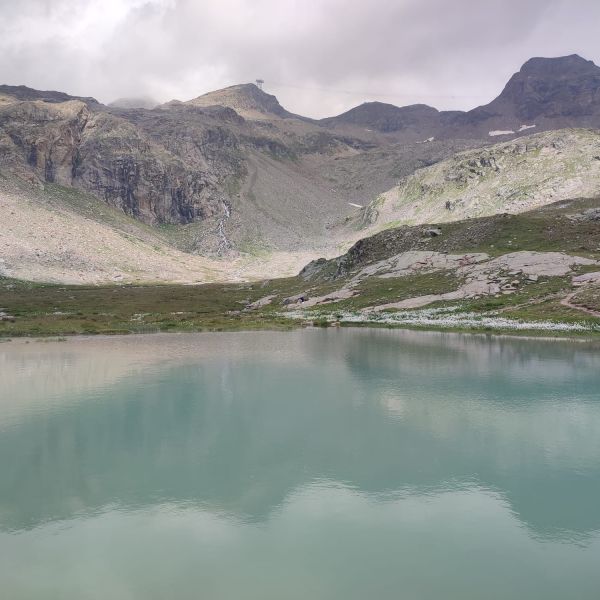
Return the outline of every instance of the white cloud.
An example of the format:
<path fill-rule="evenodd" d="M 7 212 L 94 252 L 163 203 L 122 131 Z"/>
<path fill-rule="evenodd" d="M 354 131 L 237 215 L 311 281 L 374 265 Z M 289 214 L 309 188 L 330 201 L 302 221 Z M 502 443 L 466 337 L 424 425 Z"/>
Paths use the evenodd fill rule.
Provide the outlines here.
<path fill-rule="evenodd" d="M 535 55 L 553 56 L 577 52 L 593 60 L 600 58 L 600 40 L 595 31 L 600 18 L 600 4 L 595 0 L 507 0 L 503 2 L 460 0 L 375 0 L 368 3 L 360 0 L 71 0 L 0 0 L 0 81 L 93 96 L 105 102 L 122 95 L 152 95 L 158 99 L 189 98 L 218 87 L 264 77 L 267 90 L 276 93 L 284 105 L 292 111 L 317 116 L 332 115 L 366 100 L 379 100 L 397 104 L 423 102 L 442 108 L 469 108 L 488 101 L 498 94 L 506 80 L 528 58 Z"/>

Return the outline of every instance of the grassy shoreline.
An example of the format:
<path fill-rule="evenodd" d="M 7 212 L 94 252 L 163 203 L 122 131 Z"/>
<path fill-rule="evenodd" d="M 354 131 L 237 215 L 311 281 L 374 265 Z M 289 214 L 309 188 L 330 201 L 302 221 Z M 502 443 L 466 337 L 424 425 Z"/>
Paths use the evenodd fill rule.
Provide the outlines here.
<path fill-rule="evenodd" d="M 391 230 L 360 241 L 345 255 L 295 277 L 239 283 L 68 285 L 29 282 L 0 276 L 0 338 L 202 331 L 291 330 L 311 324 L 412 329 L 494 334 L 597 338 L 600 331 L 600 283 L 574 286 L 574 277 L 600 271 L 600 221 L 594 216 L 600 213 L 600 198 L 563 202 L 520 215 L 502 215 L 445 224 L 441 235 L 425 236 L 421 227 Z M 510 282 L 510 291 L 475 294 L 460 298 L 456 293 L 475 273 L 443 261 L 444 256 L 483 252 L 491 257 L 532 250 L 564 253 L 574 258 L 568 272 L 543 272 L 530 278 L 521 270 L 502 266 L 487 277 L 499 285 Z M 390 265 L 382 272 L 376 269 L 370 275 L 354 280 L 362 270 L 413 251 L 434 255 L 447 266 L 396 273 Z M 420 296 L 430 298 L 427 308 L 367 313 L 373 307 L 390 307 Z M 432 319 L 430 314 L 446 310 L 446 321 Z M 312 309 L 294 301 L 299 297 L 311 299 Z M 292 312 L 302 313 L 302 319 L 290 318 Z M 522 323 L 533 323 L 529 330 Z"/>
<path fill-rule="evenodd" d="M 68 286 L 32 283 L 0 278 L 0 340 L 10 338 L 41 338 L 86 335 L 121 335 L 175 332 L 278 330 L 291 330 L 309 326 L 376 327 L 501 335 L 549 336 L 562 339 L 568 337 L 597 339 L 600 334 L 600 319 L 561 305 L 558 299 L 551 297 L 542 302 L 519 306 L 519 296 L 503 296 L 499 305 L 491 307 L 485 302 L 448 303 L 419 311 L 379 312 L 377 317 L 362 318 L 362 303 L 351 300 L 310 310 L 286 310 L 285 298 L 306 290 L 306 283 L 298 277 L 260 282 L 239 284 L 169 285 L 138 286 L 130 285 L 95 286 Z M 431 322 L 431 315 L 441 311 L 447 315 L 470 316 L 470 322 Z M 518 326 L 495 327 L 491 315 L 508 321 L 531 322 L 537 326 L 528 329 Z M 426 322 L 382 322 L 416 314 L 427 317 Z M 251 304 L 270 296 L 274 297 L 272 303 L 252 310 Z M 542 322 L 556 324 L 556 330 L 540 329 L 537 325 Z M 526 301 L 536 296 L 528 289 L 520 292 Z M 588 328 L 584 331 L 574 330 L 572 326 Z M 302 313 L 302 318 L 293 318 L 295 313 Z M 561 331 L 563 325 L 571 330 Z"/>
<path fill-rule="evenodd" d="M 292 322 L 289 326 L 276 327 L 267 325 L 253 328 L 235 328 L 162 330 L 104 332 L 98 333 L 70 333 L 59 335 L 52 333 L 31 335 L 27 334 L 7 336 L 0 334 L 0 348 L 3 344 L 26 343 L 58 343 L 81 340 L 141 337 L 151 336 L 188 335 L 212 333 L 290 332 L 302 330 L 343 329 L 380 329 L 429 333 L 486 337 L 543 341 L 572 342 L 581 343 L 600 344 L 600 334 L 584 332 L 578 333 L 557 331 L 550 334 L 546 331 L 526 330 L 508 330 L 504 329 L 490 330 L 459 328 L 428 327 L 383 325 L 375 323 L 342 323 L 325 327 L 309 323 L 301 324 Z"/>

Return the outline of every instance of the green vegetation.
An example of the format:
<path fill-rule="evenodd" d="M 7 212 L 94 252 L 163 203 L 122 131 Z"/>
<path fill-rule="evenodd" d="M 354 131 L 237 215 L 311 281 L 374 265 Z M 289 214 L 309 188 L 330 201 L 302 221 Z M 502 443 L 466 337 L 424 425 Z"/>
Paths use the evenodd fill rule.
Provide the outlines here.
<path fill-rule="evenodd" d="M 302 304 L 289 303 L 287 298 L 301 294 L 311 298 L 322 297 L 345 288 L 363 267 L 413 249 L 460 254 L 479 251 L 495 256 L 522 250 L 559 251 L 600 260 L 600 223 L 594 218 L 582 217 L 586 210 L 600 208 L 600 199 L 563 202 L 519 215 L 500 215 L 446 224 L 441 227 L 442 234 L 431 237 L 424 234 L 422 226 L 388 230 L 360 242 L 343 258 L 317 263 L 310 278 L 296 277 L 243 284 L 68 286 L 35 284 L 0 278 L 0 337 L 109 333 L 290 328 L 302 324 L 283 315 L 287 309 L 302 309 Z M 460 312 L 528 321 L 547 321 L 559 323 L 600 323 L 600 319 L 590 311 L 600 311 L 600 284 L 589 284 L 580 288 L 573 288 L 570 276 L 529 278 L 502 272 L 509 280 L 518 279 L 515 291 L 450 302 L 437 302 L 427 307 L 460 307 Z M 356 313 L 364 308 L 431 294 L 441 294 L 456 290 L 466 282 L 454 270 L 424 271 L 401 277 L 367 277 L 352 286 L 355 296 L 306 309 L 307 322 L 327 326 L 326 313 Z M 577 274 L 600 270 L 597 264 L 574 268 Z M 251 304 L 263 299 L 255 308 Z"/>
<path fill-rule="evenodd" d="M 24 283 L 0 278 L 0 310 L 9 316 L 0 321 L 0 337 L 84 334 L 117 334 L 168 331 L 232 330 L 270 328 L 293 328 L 295 323 L 277 315 L 273 312 L 243 311 L 247 304 L 272 293 L 292 293 L 297 289 L 285 279 L 265 286 L 257 285 L 211 284 L 196 286 L 161 285 L 157 286 L 61 286 Z"/>
<path fill-rule="evenodd" d="M 600 198 L 564 201 L 520 214 L 500 214 L 492 216 L 440 224 L 442 235 L 430 237 L 425 232 L 428 226 L 407 226 L 385 230 L 362 240 L 342 259 L 345 269 L 351 270 L 357 264 L 363 265 L 390 257 L 394 254 L 411 250 L 419 250 L 454 253 L 484 252 L 493 257 L 516 251 L 558 251 L 585 257 L 600 258 L 600 227 L 598 221 L 573 218 L 589 209 L 600 208 Z M 322 271 L 331 275 L 338 266 L 330 261 Z"/>
<path fill-rule="evenodd" d="M 248 236 L 240 241 L 238 244 L 238 250 L 253 257 L 262 258 L 268 258 L 272 252 L 272 251 L 266 242 L 259 238 L 252 238 Z"/>

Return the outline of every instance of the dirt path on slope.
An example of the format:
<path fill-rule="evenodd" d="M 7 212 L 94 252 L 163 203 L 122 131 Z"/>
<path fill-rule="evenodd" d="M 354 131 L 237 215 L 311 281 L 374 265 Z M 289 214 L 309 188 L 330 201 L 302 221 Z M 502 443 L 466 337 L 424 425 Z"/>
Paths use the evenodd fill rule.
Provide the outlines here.
<path fill-rule="evenodd" d="M 596 311 L 573 303 L 570 301 L 573 299 L 577 292 L 573 292 L 569 294 L 564 298 L 560 301 L 561 305 L 583 312 L 595 317 L 600 318 L 600 311 Z"/>

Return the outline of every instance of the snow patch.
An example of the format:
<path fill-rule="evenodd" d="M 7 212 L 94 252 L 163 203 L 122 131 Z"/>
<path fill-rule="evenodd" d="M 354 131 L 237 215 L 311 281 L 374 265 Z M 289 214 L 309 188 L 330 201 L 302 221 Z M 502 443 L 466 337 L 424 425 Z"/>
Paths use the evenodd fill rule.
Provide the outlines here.
<path fill-rule="evenodd" d="M 488 135 L 493 137 L 498 136 L 514 134 L 516 132 L 512 130 L 492 130 L 494 131 L 489 131 Z"/>

